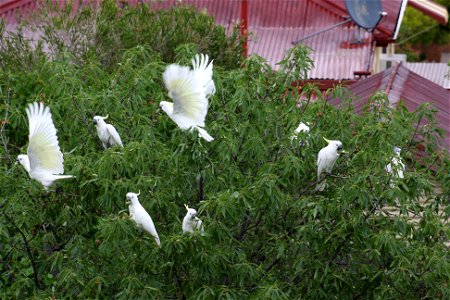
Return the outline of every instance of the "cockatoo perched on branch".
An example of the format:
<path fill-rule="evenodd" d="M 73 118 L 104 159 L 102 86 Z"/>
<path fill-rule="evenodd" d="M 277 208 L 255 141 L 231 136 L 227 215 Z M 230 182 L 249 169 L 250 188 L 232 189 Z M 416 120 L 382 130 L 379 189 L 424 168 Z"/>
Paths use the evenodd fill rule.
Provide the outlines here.
<path fill-rule="evenodd" d="M 160 106 L 169 117 L 183 130 L 196 129 L 201 137 L 209 142 L 214 140 L 203 127 L 205 126 L 205 119 L 208 109 L 208 99 L 215 91 L 214 83 L 212 79 L 213 71 L 213 66 L 212 61 L 208 63 L 208 55 L 196 55 L 192 61 L 193 69 L 175 64 L 169 65 L 163 74 L 163 80 L 168 92 L 169 97 L 173 99 L 173 103 L 165 101 L 160 101 Z"/>
<path fill-rule="evenodd" d="M 201 235 L 204 235 L 204 225 L 203 227 L 202 222 L 197 216 L 197 212 L 194 208 L 190 208 L 185 203 L 185 207 L 187 211 L 187 212 L 183 220 L 182 227 L 183 233 L 192 233 L 196 230 L 197 230 L 201 231 Z"/>
<path fill-rule="evenodd" d="M 132 192 L 128 192 L 126 196 L 127 202 L 126 202 L 129 206 L 129 212 L 130 216 L 136 223 L 138 228 L 147 232 L 152 235 L 154 239 L 158 246 L 160 246 L 160 240 L 154 224 L 150 216 L 139 202 L 138 197 L 140 195 L 140 191 L 138 194 Z"/>
<path fill-rule="evenodd" d="M 320 180 L 322 173 L 326 172 L 327 173 L 331 173 L 333 167 L 336 161 L 339 156 L 339 152 L 343 147 L 342 142 L 334 140 L 327 140 L 325 137 L 324 139 L 327 143 L 328 141 L 328 145 L 320 150 L 318 154 L 317 167 L 318 165 L 318 180 Z M 316 191 L 323 191 L 326 185 L 325 180 L 316 187 Z"/>
<path fill-rule="evenodd" d="M 299 126 L 295 129 L 294 134 L 290 137 L 291 141 L 292 142 L 298 139 L 298 135 L 303 132 L 305 135 L 309 135 L 310 129 L 308 125 L 309 125 L 308 121 L 307 124 L 300 122 Z M 305 144 L 307 145 L 308 143 L 308 141 L 305 142 L 300 140 L 299 145 L 302 146 Z"/>
<path fill-rule="evenodd" d="M 64 161 L 63 156 L 59 146 L 55 127 L 52 120 L 52 116 L 49 108 L 44 106 L 44 104 L 35 102 L 36 103 L 29 104 L 26 110 L 29 122 L 29 143 L 27 151 L 27 155 L 22 154 L 18 156 L 17 160 L 25 169 L 29 174 L 30 177 L 40 182 L 46 190 L 57 180 L 62 179 L 66 179 L 74 177 L 73 175 L 60 175 L 64 173 Z"/>
<path fill-rule="evenodd" d="M 391 177 L 400 178 L 404 178 L 404 174 L 405 166 L 402 161 L 401 158 L 400 154 L 401 152 L 401 148 L 397 147 L 394 148 L 395 155 L 392 159 L 392 163 L 389 163 L 385 168 L 386 172 L 387 172 L 393 176 Z M 395 166 L 393 168 L 392 164 L 393 165 Z"/>
<path fill-rule="evenodd" d="M 110 147 L 117 146 L 123 147 L 123 145 L 120 137 L 117 131 L 113 125 L 109 124 L 107 124 L 104 120 L 108 118 L 108 114 L 106 117 L 96 116 L 93 118 L 93 122 L 96 127 L 97 132 L 100 139 L 105 149 Z"/>

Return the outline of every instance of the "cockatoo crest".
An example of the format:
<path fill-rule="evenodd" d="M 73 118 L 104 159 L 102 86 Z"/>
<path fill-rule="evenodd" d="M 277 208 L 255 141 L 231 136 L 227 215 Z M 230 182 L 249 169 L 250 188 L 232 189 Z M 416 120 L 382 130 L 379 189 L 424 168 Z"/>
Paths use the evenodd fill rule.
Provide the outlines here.
<path fill-rule="evenodd" d="M 327 148 L 328 146 L 332 146 L 331 147 L 336 149 L 336 151 L 338 151 L 342 150 L 343 147 L 342 142 L 335 140 L 329 140 L 324 137 L 323 138 L 328 144 Z M 338 155 L 340 154 L 338 153 L 337 153 Z"/>

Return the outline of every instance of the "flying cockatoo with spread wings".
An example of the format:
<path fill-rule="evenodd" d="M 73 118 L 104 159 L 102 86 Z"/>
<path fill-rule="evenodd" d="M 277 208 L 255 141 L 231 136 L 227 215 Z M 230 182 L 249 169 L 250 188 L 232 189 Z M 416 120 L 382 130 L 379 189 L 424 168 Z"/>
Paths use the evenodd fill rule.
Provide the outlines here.
<path fill-rule="evenodd" d="M 340 154 L 339 152 L 341 151 L 343 147 L 342 142 L 335 140 L 328 140 L 325 138 L 323 139 L 329 144 L 320 150 L 318 154 L 317 167 L 318 165 L 318 180 L 322 179 L 321 175 L 325 172 L 330 174 L 336 161 Z M 326 185 L 325 180 L 316 186 L 316 191 L 323 191 Z"/>
<path fill-rule="evenodd" d="M 197 217 L 197 212 L 194 208 L 190 208 L 185 203 L 185 207 L 187 211 L 182 223 L 182 227 L 183 233 L 194 233 L 194 231 L 198 231 L 197 230 L 201 232 L 201 235 L 204 235 L 204 227 L 202 224 L 202 220 Z"/>
<path fill-rule="evenodd" d="M 105 149 L 110 147 L 117 146 L 123 147 L 123 145 L 120 137 L 117 131 L 113 125 L 109 124 L 107 124 L 104 120 L 108 118 L 108 114 L 106 117 L 96 116 L 93 118 L 93 122 L 96 127 L 97 133 L 101 141 L 103 146 Z"/>
<path fill-rule="evenodd" d="M 129 206 L 129 212 L 130 216 L 136 223 L 138 228 L 152 235 L 154 239 L 158 246 L 160 246 L 160 240 L 154 224 L 151 217 L 140 203 L 138 199 L 140 192 L 138 194 L 131 192 L 126 194 L 127 203 Z"/>
<path fill-rule="evenodd" d="M 17 160 L 24 168 L 28 172 L 30 177 L 40 182 L 46 190 L 57 180 L 62 179 L 66 179 L 74 177 L 73 175 L 62 175 L 64 172 L 64 161 L 63 156 L 59 146 L 55 128 L 49 108 L 44 106 L 44 104 L 35 102 L 36 103 L 29 104 L 26 110 L 29 122 L 29 143 L 26 156 L 25 154 L 18 155 Z"/>
<path fill-rule="evenodd" d="M 208 63 L 209 58 L 208 55 L 196 55 L 192 61 L 193 69 L 175 64 L 169 65 L 163 74 L 163 81 L 168 91 L 168 95 L 174 102 L 160 101 L 160 106 L 165 113 L 183 130 L 191 130 L 196 129 L 201 137 L 209 142 L 215 139 L 203 128 L 205 125 L 205 119 L 208 109 L 208 98 L 215 93 L 215 86 L 212 78 L 213 72 L 213 65 L 212 61 Z"/>

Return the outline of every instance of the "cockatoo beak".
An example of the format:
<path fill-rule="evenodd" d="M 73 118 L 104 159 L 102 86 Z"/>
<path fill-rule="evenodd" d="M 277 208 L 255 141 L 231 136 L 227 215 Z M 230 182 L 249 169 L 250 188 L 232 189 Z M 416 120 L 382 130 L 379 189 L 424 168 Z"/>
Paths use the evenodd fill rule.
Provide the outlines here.
<path fill-rule="evenodd" d="M 130 205 L 131 204 L 131 200 L 127 198 L 125 202 L 127 204 L 125 205 Z"/>
<path fill-rule="evenodd" d="M 97 125 L 97 121 L 95 119 L 93 122 L 94 125 Z"/>

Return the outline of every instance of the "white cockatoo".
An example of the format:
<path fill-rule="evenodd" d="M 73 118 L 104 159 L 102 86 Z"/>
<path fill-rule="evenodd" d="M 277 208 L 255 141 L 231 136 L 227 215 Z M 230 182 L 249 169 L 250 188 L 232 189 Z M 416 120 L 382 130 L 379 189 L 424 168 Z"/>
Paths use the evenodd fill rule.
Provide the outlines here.
<path fill-rule="evenodd" d="M 212 78 L 212 60 L 208 65 L 208 55 L 197 56 L 193 60 L 193 69 L 175 64 L 169 65 L 163 74 L 163 80 L 168 91 L 169 98 L 173 99 L 173 103 L 165 101 L 160 101 L 160 106 L 165 113 L 183 130 L 191 130 L 196 129 L 201 137 L 209 142 L 214 140 L 203 127 L 205 126 L 205 119 L 208 109 L 208 99 L 215 91 L 215 87 Z"/>
<path fill-rule="evenodd" d="M 293 142 L 298 139 L 298 135 L 301 133 L 304 133 L 308 137 L 310 130 L 308 121 L 306 124 L 302 122 L 300 122 L 299 126 L 294 130 L 294 134 L 290 137 L 291 141 L 292 142 Z M 304 142 L 305 141 L 299 141 L 299 145 L 302 146 L 305 144 L 308 145 L 308 141 Z"/>
<path fill-rule="evenodd" d="M 64 161 L 63 156 L 59 146 L 55 128 L 49 108 L 40 103 L 35 102 L 27 106 L 26 111 L 29 122 L 29 143 L 27 151 L 27 155 L 22 154 L 17 156 L 17 160 L 24 168 L 28 172 L 30 177 L 40 182 L 46 190 L 57 180 L 62 179 L 66 179 L 74 177 L 73 175 L 62 175 L 64 172 Z"/>
<path fill-rule="evenodd" d="M 138 194 L 131 192 L 126 194 L 127 203 L 129 206 L 129 210 L 130 218 L 136 222 L 138 228 L 147 232 L 152 235 L 154 239 L 158 246 L 160 246 L 160 240 L 154 224 L 150 216 L 144 208 L 140 203 L 138 199 L 140 192 Z"/>
<path fill-rule="evenodd" d="M 123 145 L 120 137 L 117 131 L 113 125 L 109 124 L 107 124 L 104 120 L 108 118 L 108 114 L 106 117 L 96 116 L 93 118 L 93 122 L 96 127 L 97 133 L 101 141 L 103 146 L 105 149 L 110 147 L 117 146 L 123 147 Z"/>
<path fill-rule="evenodd" d="M 213 74 L 213 60 L 208 64 L 209 59 L 208 55 L 200 54 L 200 56 L 197 54 L 192 60 L 192 65 L 195 78 L 198 80 L 205 89 L 205 94 L 208 99 L 215 94 L 215 85 L 213 79 L 212 80 Z"/>
<path fill-rule="evenodd" d="M 330 174 L 336 161 L 339 156 L 339 152 L 343 147 L 342 142 L 335 140 L 328 140 L 325 138 L 323 139 L 329 144 L 320 150 L 318 154 L 317 167 L 318 165 L 318 180 L 320 180 L 322 173 L 326 172 Z M 326 184 L 324 179 L 316 188 L 316 190 L 321 191 L 325 188 Z"/>
<path fill-rule="evenodd" d="M 392 158 L 392 162 L 388 164 L 385 168 L 385 171 L 389 173 L 393 177 L 402 179 L 404 176 L 405 166 L 402 161 L 400 154 L 401 152 L 401 148 L 395 146 L 394 150 L 395 156 Z"/>
<path fill-rule="evenodd" d="M 190 208 L 185 203 L 185 207 L 187 211 L 182 223 L 182 227 L 183 233 L 192 233 L 197 230 L 201 231 L 201 235 L 204 235 L 204 226 L 202 225 L 202 221 L 197 216 L 197 212 L 194 208 Z"/>

